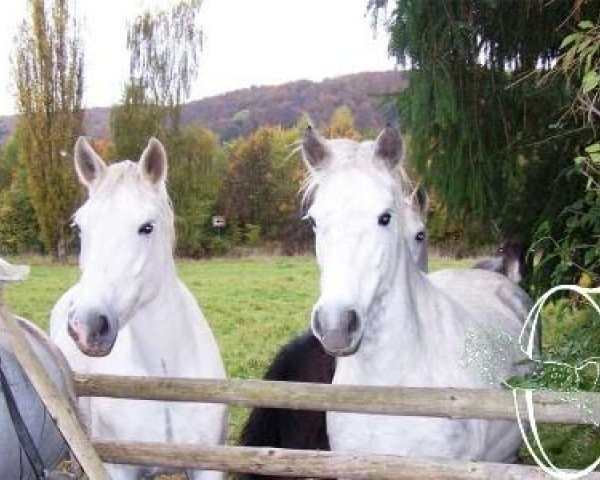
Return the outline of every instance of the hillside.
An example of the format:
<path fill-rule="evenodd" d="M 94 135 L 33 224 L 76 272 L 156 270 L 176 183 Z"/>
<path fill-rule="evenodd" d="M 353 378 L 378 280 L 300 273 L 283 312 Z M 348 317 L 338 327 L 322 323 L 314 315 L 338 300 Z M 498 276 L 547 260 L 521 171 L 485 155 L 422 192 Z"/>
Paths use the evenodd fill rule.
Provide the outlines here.
<path fill-rule="evenodd" d="M 361 130 L 371 129 L 378 130 L 390 117 L 392 109 L 383 106 L 385 95 L 406 88 L 406 76 L 401 72 L 389 72 L 368 72 L 326 79 L 321 82 L 302 80 L 275 86 L 252 87 L 188 103 L 183 107 L 183 125 L 203 125 L 217 132 L 223 141 L 248 133 L 263 124 L 280 125 L 287 127 L 294 125 L 303 112 L 307 112 L 317 125 L 326 124 L 335 109 L 341 105 L 347 105 L 353 112 L 357 128 Z M 88 108 L 85 115 L 85 127 L 87 135 L 94 138 L 107 138 L 110 134 L 109 118 L 110 108 Z M 14 130 L 15 116 L 0 117 L 0 144 Z"/>

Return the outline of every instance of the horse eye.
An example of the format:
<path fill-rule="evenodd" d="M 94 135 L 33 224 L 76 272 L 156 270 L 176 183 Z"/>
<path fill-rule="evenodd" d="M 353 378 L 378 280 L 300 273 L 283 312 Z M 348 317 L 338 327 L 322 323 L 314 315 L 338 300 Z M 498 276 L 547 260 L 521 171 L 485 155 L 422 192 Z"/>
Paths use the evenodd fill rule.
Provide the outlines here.
<path fill-rule="evenodd" d="M 154 228 L 154 222 L 146 222 L 138 229 L 138 233 L 141 234 L 146 235 L 151 234 Z"/>
<path fill-rule="evenodd" d="M 75 234 L 79 235 L 81 230 L 80 229 L 79 225 L 77 223 L 73 222 L 70 226 L 72 230 Z"/>
<path fill-rule="evenodd" d="M 378 217 L 378 224 L 382 226 L 387 226 L 389 223 L 391 219 L 391 215 L 389 212 L 385 212 Z"/>
<path fill-rule="evenodd" d="M 416 234 L 415 239 L 420 242 L 424 241 L 425 237 L 425 233 L 422 231 L 421 231 Z"/>

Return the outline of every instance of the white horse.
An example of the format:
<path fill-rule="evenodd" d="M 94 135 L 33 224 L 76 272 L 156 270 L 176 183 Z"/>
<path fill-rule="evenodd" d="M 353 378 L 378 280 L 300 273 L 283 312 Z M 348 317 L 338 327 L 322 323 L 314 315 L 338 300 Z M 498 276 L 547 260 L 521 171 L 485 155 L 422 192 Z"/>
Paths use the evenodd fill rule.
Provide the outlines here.
<path fill-rule="evenodd" d="M 315 228 L 317 261 L 320 269 L 321 294 L 312 311 L 311 328 L 328 352 L 338 357 L 333 383 L 341 384 L 436 387 L 499 388 L 500 381 L 517 372 L 516 360 L 520 358 L 517 339 L 530 304 L 528 297 L 518 286 L 503 276 L 483 270 L 444 270 L 427 275 L 418 269 L 405 240 L 407 211 L 406 194 L 397 167 L 403 152 L 402 139 L 393 128 L 387 127 L 375 141 L 358 143 L 350 140 L 325 140 L 309 127 L 303 139 L 303 153 L 311 178 L 307 198 L 312 198 L 308 214 Z M 467 460 L 512 461 L 522 440 L 516 422 L 369 415 L 329 412 L 327 416 L 328 437 L 333 450 L 441 457 Z"/>
<path fill-rule="evenodd" d="M 67 358 L 72 369 L 76 372 L 152 376 L 210 378 L 225 378 L 225 371 L 215 339 L 193 296 L 177 277 L 173 256 L 174 232 L 174 216 L 166 190 L 167 160 L 165 151 L 158 140 L 151 139 L 139 162 L 123 161 L 107 167 L 82 136 L 76 143 L 74 158 L 77 175 L 88 190 L 89 198 L 73 217 L 80 232 L 81 246 L 80 260 L 81 276 L 77 284 L 64 294 L 52 310 L 51 335 Z M 227 425 L 227 411 L 224 405 L 147 401 L 101 398 L 86 398 L 79 401 L 93 437 L 105 440 L 219 444 L 225 440 Z M 113 480 L 137 478 L 157 470 L 125 465 L 106 465 Z M 195 479 L 220 478 L 222 473 L 190 471 L 187 477 Z"/>

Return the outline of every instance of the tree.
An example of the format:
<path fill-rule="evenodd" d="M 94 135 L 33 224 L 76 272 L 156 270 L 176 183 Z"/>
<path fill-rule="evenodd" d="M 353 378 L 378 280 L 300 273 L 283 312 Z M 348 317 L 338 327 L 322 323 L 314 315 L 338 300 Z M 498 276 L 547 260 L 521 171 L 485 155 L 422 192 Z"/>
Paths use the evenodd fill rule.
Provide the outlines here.
<path fill-rule="evenodd" d="M 600 144 L 595 135 L 588 139 L 590 144 L 583 143 L 577 156 L 571 166 L 568 174 L 584 181 L 576 201 L 566 207 L 557 218 L 542 223 L 536 232 L 535 239 L 536 249 L 544 251 L 544 256 L 534 270 L 534 285 L 541 291 L 560 284 L 577 282 L 586 287 L 600 284 Z M 567 36 L 561 46 L 563 50 L 555 71 L 554 75 L 574 85 L 575 89 L 572 102 L 567 114 L 580 118 L 583 124 L 590 128 L 595 132 L 600 124 L 600 20 L 596 19 L 596 23 L 586 20 L 580 22 L 576 30 Z"/>
<path fill-rule="evenodd" d="M 70 215 L 74 207 L 77 189 L 77 183 L 70 167 L 61 152 L 70 151 L 76 138 L 81 132 L 83 120 L 81 105 L 83 86 L 83 56 L 77 23 L 69 14 L 68 0 L 53 0 L 48 6 L 44 0 L 29 0 L 30 17 L 23 22 L 18 36 L 14 60 L 19 119 L 18 127 L 22 140 L 21 156 L 26 169 L 29 191 L 45 247 L 58 256 L 60 244 L 64 244 Z"/>
<path fill-rule="evenodd" d="M 1 150 L 0 148 L 0 190 L 4 190 L 10 187 L 12 180 L 12 174 L 19 157 L 19 147 L 17 138 L 14 134 L 5 144 Z"/>
<path fill-rule="evenodd" d="M 163 107 L 152 102 L 147 98 L 145 88 L 133 81 L 126 85 L 122 103 L 111 110 L 110 119 L 111 132 L 117 158 L 126 159 L 137 159 L 147 143 L 150 136 L 160 137 L 164 130 L 163 125 L 165 117 L 165 111 Z"/>
<path fill-rule="evenodd" d="M 18 135 L 12 135 L 0 153 L 0 169 L 2 173 L 0 189 L 0 249 L 4 252 L 13 254 L 38 250 L 40 246 L 38 222 L 32 205 L 27 184 L 27 176 L 22 157 L 20 154 L 21 142 Z"/>
<path fill-rule="evenodd" d="M 196 256 L 201 255 L 210 249 L 210 236 L 215 233 L 212 231 L 211 218 L 214 213 L 216 200 L 221 178 L 219 143 L 218 136 L 206 128 L 182 128 L 177 135 L 169 137 L 166 144 L 169 160 L 169 179 L 168 186 L 175 210 L 177 227 L 177 251 L 187 255 Z"/>
<path fill-rule="evenodd" d="M 361 136 L 355 128 L 354 121 L 354 117 L 349 107 L 345 105 L 342 105 L 334 110 L 328 125 L 323 131 L 323 135 L 327 138 L 345 138 L 359 140 Z"/>
<path fill-rule="evenodd" d="M 39 228 L 27 186 L 26 170 L 20 160 L 14 167 L 10 188 L 0 191 L 0 247 L 3 251 L 15 254 L 24 252 L 39 251 L 40 244 L 39 239 L 40 235 Z"/>
<path fill-rule="evenodd" d="M 258 225 L 264 233 L 269 232 L 272 226 L 273 212 L 276 207 L 273 203 L 273 194 L 275 187 L 273 175 L 274 139 L 277 129 L 272 127 L 262 127 L 245 138 L 239 140 L 230 148 L 230 156 L 220 195 L 220 203 L 226 216 L 230 222 L 235 222 L 241 225 Z"/>
<path fill-rule="evenodd" d="M 583 137 L 590 134 L 574 118 L 561 117 L 572 91 L 562 82 L 553 80 L 543 83 L 539 81 L 556 61 L 564 32 L 571 30 L 581 16 L 597 18 L 600 5 L 596 2 L 577 2 L 575 12 L 571 14 L 571 2 L 460 0 L 426 0 L 418 2 L 398 0 L 390 20 L 390 51 L 403 65 L 412 67 L 408 89 L 397 97 L 404 127 L 410 132 L 410 158 L 431 188 L 435 190 L 448 209 L 450 219 L 462 219 L 472 224 L 498 225 L 505 234 L 518 234 L 526 239 L 543 219 L 552 218 L 576 198 L 581 187 L 581 178 L 563 176 Z M 375 10 L 385 2 L 370 2 Z"/>
<path fill-rule="evenodd" d="M 143 89 L 144 95 L 152 104 L 162 106 L 167 109 L 171 127 L 176 131 L 179 126 L 181 105 L 189 96 L 192 82 L 198 73 L 199 65 L 199 55 L 202 45 L 202 32 L 196 22 L 202 0 L 179 0 L 170 11 L 146 12 L 136 18 L 129 28 L 126 41 L 130 52 L 130 75 L 133 83 Z"/>

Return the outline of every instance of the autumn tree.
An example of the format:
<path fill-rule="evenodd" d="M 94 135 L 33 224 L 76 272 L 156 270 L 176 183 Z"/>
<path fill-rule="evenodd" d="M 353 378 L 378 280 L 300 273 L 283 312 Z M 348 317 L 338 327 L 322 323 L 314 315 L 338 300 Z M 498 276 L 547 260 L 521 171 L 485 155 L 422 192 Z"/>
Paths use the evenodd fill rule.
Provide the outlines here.
<path fill-rule="evenodd" d="M 224 213 L 230 221 L 243 225 L 259 225 L 263 233 L 270 230 L 274 206 L 272 200 L 275 186 L 273 175 L 273 164 L 275 127 L 262 127 L 245 138 L 238 140 L 231 148 L 227 167 L 220 196 L 220 203 Z"/>
<path fill-rule="evenodd" d="M 77 136 L 81 134 L 83 116 L 81 106 L 83 86 L 83 56 L 77 22 L 70 14 L 67 0 L 29 0 L 28 5 L 29 13 L 20 28 L 13 60 L 14 72 L 16 82 L 19 120 L 18 127 L 22 140 L 21 154 L 26 170 L 28 185 L 45 248 L 57 256 L 65 239 L 69 216 L 73 211 L 77 189 L 77 183 L 63 152 L 70 152 Z"/>
<path fill-rule="evenodd" d="M 328 125 L 323 129 L 323 135 L 327 138 L 345 138 L 357 140 L 360 140 L 361 137 L 359 133 L 355 128 L 354 121 L 354 117 L 350 108 L 346 105 L 342 105 L 334 110 Z"/>

